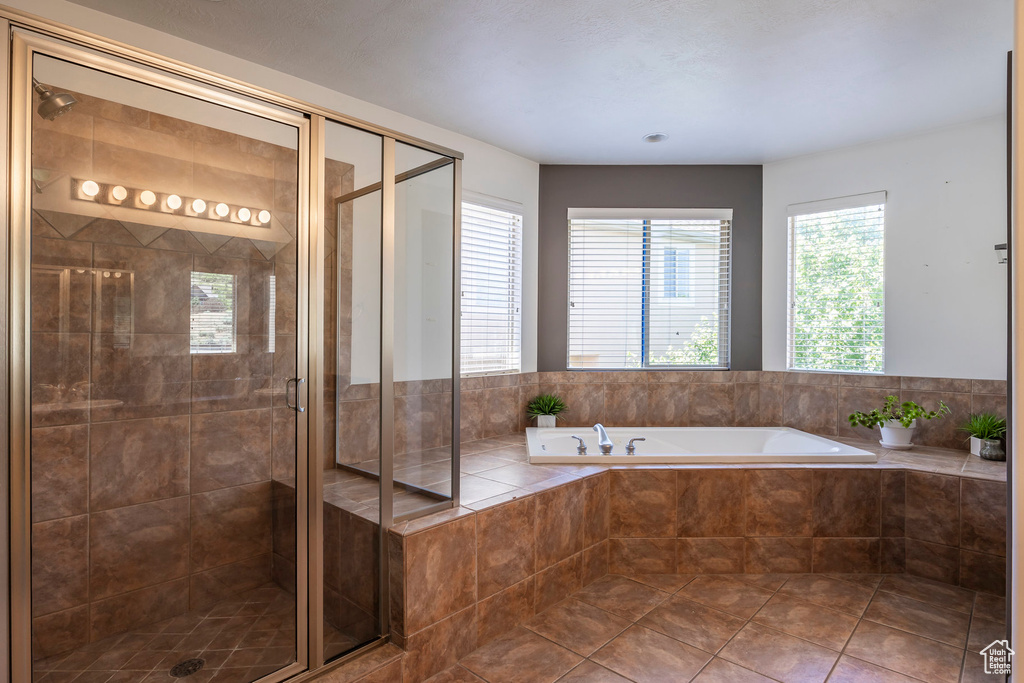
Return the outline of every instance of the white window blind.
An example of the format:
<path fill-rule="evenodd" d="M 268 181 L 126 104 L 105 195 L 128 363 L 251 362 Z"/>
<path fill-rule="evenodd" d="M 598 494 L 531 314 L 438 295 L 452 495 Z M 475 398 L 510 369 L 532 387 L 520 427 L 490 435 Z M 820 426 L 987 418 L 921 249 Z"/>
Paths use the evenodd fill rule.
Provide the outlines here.
<path fill-rule="evenodd" d="M 885 192 L 790 206 L 788 363 L 789 369 L 859 373 L 884 373 L 884 222 Z"/>
<path fill-rule="evenodd" d="M 267 310 L 268 324 L 268 353 L 274 353 L 276 348 L 276 275 L 270 275 L 268 281 L 268 306 Z"/>
<path fill-rule="evenodd" d="M 462 206 L 461 271 L 461 375 L 519 372 L 521 368 L 522 231 L 522 214 L 475 203 L 464 202 Z"/>
<path fill-rule="evenodd" d="M 730 238 L 732 210 L 638 209 L 571 209 L 569 215 L 569 293 L 568 368 L 606 368 L 656 367 L 729 368 L 731 255 Z"/>
<path fill-rule="evenodd" d="M 236 277 L 231 274 L 191 272 L 190 352 L 194 354 L 221 353 L 234 353 L 236 349 Z"/>

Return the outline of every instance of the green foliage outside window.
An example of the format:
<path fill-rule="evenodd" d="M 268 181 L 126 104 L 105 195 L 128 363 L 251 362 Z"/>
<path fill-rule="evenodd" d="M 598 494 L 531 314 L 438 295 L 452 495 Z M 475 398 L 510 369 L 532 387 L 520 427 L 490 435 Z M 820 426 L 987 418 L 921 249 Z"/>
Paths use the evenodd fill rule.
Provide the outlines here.
<path fill-rule="evenodd" d="M 791 260 L 791 368 L 802 370 L 842 371 L 880 373 L 884 371 L 884 233 L 882 221 L 883 206 L 879 205 L 793 217 Z"/>

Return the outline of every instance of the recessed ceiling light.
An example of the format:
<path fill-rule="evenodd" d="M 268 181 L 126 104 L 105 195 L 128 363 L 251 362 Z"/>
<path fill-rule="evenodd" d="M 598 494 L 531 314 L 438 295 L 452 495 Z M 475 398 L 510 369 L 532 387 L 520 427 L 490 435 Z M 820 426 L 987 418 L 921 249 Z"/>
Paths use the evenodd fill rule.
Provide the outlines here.
<path fill-rule="evenodd" d="M 656 143 L 661 142 L 667 140 L 669 136 L 667 134 L 659 132 L 655 132 L 646 135 L 642 138 L 644 142 L 651 143 Z"/>

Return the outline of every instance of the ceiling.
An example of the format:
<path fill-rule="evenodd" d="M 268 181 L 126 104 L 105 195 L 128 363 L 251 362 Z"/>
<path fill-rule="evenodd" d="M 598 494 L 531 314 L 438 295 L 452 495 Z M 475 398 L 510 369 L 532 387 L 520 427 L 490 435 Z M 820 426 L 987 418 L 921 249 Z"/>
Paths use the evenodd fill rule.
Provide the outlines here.
<path fill-rule="evenodd" d="M 1012 46 L 1013 0 L 222 0 L 71 0 L 240 57 L 487 142 L 543 163 L 758 163 L 923 131 L 999 114 L 1005 110 L 1005 54 Z M 644 143 L 641 136 L 656 131 L 668 133 L 669 140 L 656 144 Z"/>

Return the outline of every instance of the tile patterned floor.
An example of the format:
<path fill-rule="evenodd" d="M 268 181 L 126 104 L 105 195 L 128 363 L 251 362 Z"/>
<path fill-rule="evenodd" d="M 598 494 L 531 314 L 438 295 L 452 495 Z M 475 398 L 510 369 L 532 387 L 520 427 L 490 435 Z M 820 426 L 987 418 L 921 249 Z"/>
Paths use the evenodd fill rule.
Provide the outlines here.
<path fill-rule="evenodd" d="M 33 683 L 172 683 L 242 683 L 255 680 L 296 660 L 295 597 L 275 585 L 268 585 L 219 603 L 207 610 L 190 613 L 140 629 L 93 643 L 72 652 L 34 662 Z M 173 665 L 192 658 L 200 658 L 206 661 L 201 670 L 184 678 L 173 678 L 169 672 Z M 345 636 L 333 630 L 327 636 L 328 643 L 340 646 Z"/>
<path fill-rule="evenodd" d="M 1005 599 L 905 575 L 814 575 L 650 575 L 630 578 L 610 574 L 532 618 L 522 626 L 471 653 L 455 667 L 432 678 L 429 683 L 658 683 L 694 681 L 698 683 L 751 683 L 777 681 L 784 683 L 913 683 L 993 683 L 1002 677 L 984 675 L 979 650 L 1005 633 Z"/>

